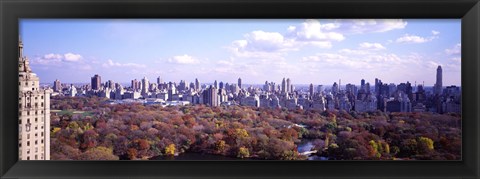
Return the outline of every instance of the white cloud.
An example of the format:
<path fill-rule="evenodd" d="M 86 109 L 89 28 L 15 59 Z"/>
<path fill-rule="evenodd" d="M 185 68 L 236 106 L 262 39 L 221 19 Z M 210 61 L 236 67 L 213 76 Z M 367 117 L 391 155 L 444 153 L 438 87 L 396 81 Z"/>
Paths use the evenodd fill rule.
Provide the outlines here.
<path fill-rule="evenodd" d="M 113 60 L 109 59 L 110 60 L 106 60 L 108 61 L 101 66 L 108 68 L 109 67 L 127 67 L 142 68 L 146 68 L 146 65 L 133 63 L 124 63 L 114 62 Z"/>
<path fill-rule="evenodd" d="M 371 52 L 367 50 L 363 50 L 349 49 L 342 49 L 337 52 L 345 54 L 358 55 L 366 55 L 371 53 Z"/>
<path fill-rule="evenodd" d="M 423 43 L 431 41 L 436 38 L 437 38 L 437 36 L 425 37 L 416 36 L 416 35 L 405 34 L 405 35 L 396 39 L 396 42 L 399 43 Z"/>
<path fill-rule="evenodd" d="M 201 61 L 196 58 L 185 54 L 183 55 L 175 56 L 169 59 L 168 58 L 168 62 L 172 63 L 183 64 L 196 64 L 201 63 L 199 62 Z"/>
<path fill-rule="evenodd" d="M 386 49 L 382 44 L 378 43 L 371 43 L 366 42 L 359 44 L 359 48 L 362 49 L 377 50 L 382 50 Z"/>
<path fill-rule="evenodd" d="M 79 54 L 69 53 L 64 54 L 48 53 L 50 54 L 45 54 L 45 55 L 34 58 L 32 61 L 33 64 L 52 65 L 60 66 L 63 62 L 79 62 L 81 61 L 83 57 Z"/>
<path fill-rule="evenodd" d="M 432 35 L 434 35 L 435 36 L 440 34 L 440 32 L 435 30 L 432 30 Z"/>
<path fill-rule="evenodd" d="M 64 59 L 65 61 L 69 61 L 73 62 L 78 61 L 82 58 L 82 56 L 78 54 L 68 53 L 66 54 L 64 54 Z"/>
<path fill-rule="evenodd" d="M 80 54 L 68 53 L 61 55 L 63 54 L 57 54 L 51 53 L 43 56 L 43 59 L 47 60 L 51 60 L 64 61 L 74 62 L 78 61 L 82 59 L 82 56 Z"/>
<path fill-rule="evenodd" d="M 339 25 L 338 26 L 338 30 L 345 33 L 352 34 L 375 33 L 385 32 L 398 29 L 403 29 L 406 27 L 407 23 L 401 19 L 355 19 L 351 20 L 336 20 L 335 24 L 341 24 Z"/>
<path fill-rule="evenodd" d="M 47 54 L 42 57 L 45 59 L 60 59 L 61 60 L 63 56 L 61 54 L 57 54 L 49 53 L 51 54 Z"/>
<path fill-rule="evenodd" d="M 288 29 L 288 34 L 293 38 L 298 41 L 309 41 L 313 42 L 324 41 L 341 41 L 345 39 L 344 35 L 340 33 L 336 32 L 326 32 L 324 31 L 331 30 L 338 28 L 338 24 L 331 24 L 333 23 L 326 24 L 322 24 L 317 20 L 307 20 L 301 24 L 297 26 L 290 26 Z"/>
<path fill-rule="evenodd" d="M 449 55 L 456 55 L 461 54 L 461 44 L 459 43 L 457 43 L 454 47 L 449 49 L 445 49 L 445 53 Z"/>
<path fill-rule="evenodd" d="M 284 36 L 277 32 L 254 31 L 249 33 L 244 36 L 246 40 L 241 40 L 236 42 L 239 46 L 240 47 L 250 51 L 259 51 L 272 52 L 285 50 L 287 48 L 292 46 L 292 44 L 287 41 L 284 37 Z"/>

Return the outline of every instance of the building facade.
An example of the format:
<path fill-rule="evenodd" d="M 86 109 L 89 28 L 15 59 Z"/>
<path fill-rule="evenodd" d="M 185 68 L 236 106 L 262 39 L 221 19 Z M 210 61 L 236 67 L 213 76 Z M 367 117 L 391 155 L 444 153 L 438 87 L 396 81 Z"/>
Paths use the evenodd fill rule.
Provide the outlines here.
<path fill-rule="evenodd" d="M 23 56 L 23 45 L 20 40 L 19 47 L 19 123 L 19 160 L 50 160 L 50 94 L 53 92 L 49 89 L 45 90 L 40 88 L 39 79 L 36 75 L 30 68 L 28 58 Z"/>

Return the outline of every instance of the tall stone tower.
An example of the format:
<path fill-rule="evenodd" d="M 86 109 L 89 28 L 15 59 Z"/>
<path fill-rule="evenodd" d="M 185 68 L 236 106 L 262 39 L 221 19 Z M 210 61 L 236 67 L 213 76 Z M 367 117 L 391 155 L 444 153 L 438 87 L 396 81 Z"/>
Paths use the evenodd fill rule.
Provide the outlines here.
<path fill-rule="evenodd" d="M 19 122 L 19 160 L 50 160 L 50 95 L 52 91 L 49 89 L 40 89 L 39 80 L 35 73 L 33 73 L 30 67 L 28 58 L 23 56 L 23 45 L 20 38 L 19 45 Z"/>

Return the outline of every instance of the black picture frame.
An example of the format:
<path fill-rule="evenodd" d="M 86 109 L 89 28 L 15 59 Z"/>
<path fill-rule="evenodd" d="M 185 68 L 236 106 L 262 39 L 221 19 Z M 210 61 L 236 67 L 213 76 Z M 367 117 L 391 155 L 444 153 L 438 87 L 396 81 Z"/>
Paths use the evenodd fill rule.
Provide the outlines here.
<path fill-rule="evenodd" d="M 464 178 L 480 178 L 480 122 L 480 11 L 480 4 L 478 0 L 298 0 L 157 0 L 126 1 L 112 0 L 0 0 L 0 50 L 0 178 L 164 178 Z M 18 99 L 18 66 L 17 48 L 19 32 L 18 22 L 20 18 L 462 18 L 462 25 L 462 73 L 462 133 L 462 161 L 292 161 L 70 161 L 18 161 Z"/>

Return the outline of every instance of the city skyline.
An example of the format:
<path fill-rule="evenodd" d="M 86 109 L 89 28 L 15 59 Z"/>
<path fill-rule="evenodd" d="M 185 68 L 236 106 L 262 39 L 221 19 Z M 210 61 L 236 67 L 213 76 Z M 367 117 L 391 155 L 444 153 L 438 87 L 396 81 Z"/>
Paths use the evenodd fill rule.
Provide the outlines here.
<path fill-rule="evenodd" d="M 182 79 L 192 83 L 196 77 L 203 83 L 213 83 L 214 80 L 235 83 L 239 76 L 247 84 L 262 84 L 266 81 L 280 83 L 283 77 L 290 78 L 293 84 L 316 84 L 329 85 L 341 79 L 343 85 L 350 83 L 358 85 L 360 79 L 364 79 L 371 84 L 379 77 L 386 82 L 399 84 L 407 81 L 428 86 L 435 85 L 435 70 L 439 64 L 443 67 L 443 86 L 460 85 L 460 20 L 268 20 L 35 20 L 25 19 L 20 22 L 22 38 L 25 45 L 25 55 L 30 58 L 32 68 L 41 77 L 41 83 L 52 83 L 55 79 L 68 83 L 86 83 L 95 74 L 99 74 L 103 79 L 121 83 L 128 83 L 133 79 L 141 80 L 144 76 L 153 81 L 160 75 L 166 81 L 178 82 Z"/>

